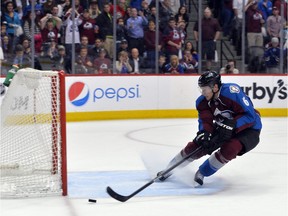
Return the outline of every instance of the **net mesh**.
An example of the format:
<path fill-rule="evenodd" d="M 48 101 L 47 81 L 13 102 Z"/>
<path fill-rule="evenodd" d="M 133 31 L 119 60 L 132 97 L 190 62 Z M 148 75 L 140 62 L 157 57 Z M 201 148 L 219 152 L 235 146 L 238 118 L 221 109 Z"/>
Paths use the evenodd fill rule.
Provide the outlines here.
<path fill-rule="evenodd" d="M 1 137 L 0 160 L 0 168 L 1 174 L 0 181 L 1 198 L 42 196 L 62 194 L 62 184 L 61 165 L 62 161 L 61 154 L 61 136 L 59 119 L 60 113 L 60 94 L 59 73 L 51 71 L 40 71 L 32 69 L 21 69 L 16 73 L 2 102 L 1 109 Z"/>

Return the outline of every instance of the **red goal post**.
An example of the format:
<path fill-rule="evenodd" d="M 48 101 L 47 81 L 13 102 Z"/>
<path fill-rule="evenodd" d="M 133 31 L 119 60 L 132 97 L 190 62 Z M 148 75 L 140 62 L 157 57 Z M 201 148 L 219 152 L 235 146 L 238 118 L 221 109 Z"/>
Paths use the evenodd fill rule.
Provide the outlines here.
<path fill-rule="evenodd" d="M 67 174 L 66 151 L 66 118 L 65 95 L 65 76 L 63 71 L 42 71 L 29 68 L 25 68 L 18 71 L 14 77 L 1 104 L 1 128 L 0 161 L 0 172 L 1 170 L 0 182 L 1 198 L 34 197 L 54 195 L 67 195 Z"/>

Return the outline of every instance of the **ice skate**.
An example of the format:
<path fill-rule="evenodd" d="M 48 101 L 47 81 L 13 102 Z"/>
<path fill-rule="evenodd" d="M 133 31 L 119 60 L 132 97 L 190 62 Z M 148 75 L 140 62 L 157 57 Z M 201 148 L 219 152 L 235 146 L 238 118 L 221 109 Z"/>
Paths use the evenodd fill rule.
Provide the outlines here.
<path fill-rule="evenodd" d="M 181 153 L 178 153 L 169 163 L 167 167 L 167 169 L 177 163 L 183 159 L 183 157 Z M 172 172 L 170 172 L 164 175 L 159 178 L 159 181 L 164 181 L 168 178 L 174 173 Z M 187 161 L 184 161 L 180 166 L 179 164 L 178 168 L 182 168 L 186 166 L 188 164 L 194 160 L 192 159 L 187 159 Z M 164 170 L 163 170 L 159 172 L 158 171 L 157 176 L 158 176 L 162 174 L 162 173 L 166 171 Z"/>
<path fill-rule="evenodd" d="M 204 177 L 201 173 L 199 169 L 195 174 L 194 179 L 194 180 L 198 185 L 195 186 L 202 186 L 203 184 Z"/>

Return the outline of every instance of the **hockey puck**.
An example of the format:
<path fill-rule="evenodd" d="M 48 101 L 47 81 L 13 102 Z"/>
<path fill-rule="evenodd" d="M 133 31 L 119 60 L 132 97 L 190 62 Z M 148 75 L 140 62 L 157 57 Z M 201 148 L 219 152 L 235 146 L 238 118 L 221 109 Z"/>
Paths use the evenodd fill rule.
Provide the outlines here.
<path fill-rule="evenodd" d="M 88 202 L 95 203 L 98 201 L 95 199 L 88 199 Z"/>

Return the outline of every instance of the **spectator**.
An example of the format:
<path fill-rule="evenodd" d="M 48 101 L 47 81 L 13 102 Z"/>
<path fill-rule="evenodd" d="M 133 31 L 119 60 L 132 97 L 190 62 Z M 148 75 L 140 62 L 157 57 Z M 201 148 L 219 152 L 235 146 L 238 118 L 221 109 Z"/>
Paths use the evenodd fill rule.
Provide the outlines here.
<path fill-rule="evenodd" d="M 272 7 L 273 5 L 271 1 L 269 0 L 259 0 L 258 4 L 258 8 L 261 12 L 263 16 L 263 18 L 265 21 L 265 23 L 267 19 L 271 14 L 272 16 Z"/>
<path fill-rule="evenodd" d="M 124 20 L 125 25 L 127 21 L 132 15 L 131 9 L 133 9 L 129 6 L 126 7 L 126 13 L 124 18 L 123 16 Z"/>
<path fill-rule="evenodd" d="M 278 0 L 274 0 L 274 6 L 278 8 L 279 11 L 282 11 L 279 9 L 283 8 L 284 16 L 285 20 L 288 20 L 287 13 L 288 12 L 287 9 L 288 2 L 286 1 Z"/>
<path fill-rule="evenodd" d="M 223 36 L 231 36 L 233 27 L 232 26 L 232 22 L 234 17 L 233 4 L 233 0 L 225 0 L 223 3 L 223 5 L 221 11 L 220 10 L 221 16 L 221 21 L 223 32 Z"/>
<path fill-rule="evenodd" d="M 245 6 L 246 16 L 247 30 L 247 34 L 248 48 L 252 46 L 256 46 L 263 47 L 263 36 L 261 28 L 265 21 L 264 21 L 262 13 L 257 9 L 258 5 L 256 1 L 250 0 L 249 1 L 249 3 Z"/>
<path fill-rule="evenodd" d="M 8 35 L 6 36 L 10 35 L 7 33 L 7 23 L 8 22 L 5 21 L 1 22 L 1 37 Z"/>
<path fill-rule="evenodd" d="M 94 59 L 100 56 L 99 55 L 99 54 L 102 49 L 104 49 L 104 45 L 102 39 L 98 38 L 97 39 L 96 37 L 94 46 L 91 51 L 91 55 Z M 109 56 L 108 54 L 107 55 L 106 57 L 110 57 Z M 106 52 L 107 54 L 108 52 L 106 49 Z"/>
<path fill-rule="evenodd" d="M 98 0 L 92 0 L 90 1 L 89 10 L 90 16 L 92 19 L 96 19 L 99 15 L 100 13 L 101 15 L 101 11 L 98 6 Z"/>
<path fill-rule="evenodd" d="M 171 55 L 170 57 L 170 61 L 169 63 L 165 65 L 165 73 L 174 74 L 184 74 L 184 71 L 185 69 L 183 65 L 179 63 L 179 60 L 177 55 Z"/>
<path fill-rule="evenodd" d="M 80 35 L 81 37 L 85 36 L 89 39 L 88 40 L 89 45 L 93 45 L 95 41 L 96 35 L 98 32 L 99 28 L 96 24 L 96 23 L 95 19 L 91 18 L 90 15 L 90 14 L 88 9 L 85 9 L 82 16 L 81 15 L 82 22 L 79 26 Z"/>
<path fill-rule="evenodd" d="M 126 6 L 124 1 L 118 0 L 118 4 L 116 6 L 116 19 L 119 19 L 121 17 L 125 17 L 126 13 Z M 114 12 L 114 6 L 112 3 L 110 6 L 110 11 L 109 11 L 112 16 Z"/>
<path fill-rule="evenodd" d="M 112 63 L 110 59 L 105 57 L 107 54 L 105 49 L 101 49 L 99 55 L 94 61 L 94 65 L 95 71 L 94 69 L 95 74 L 110 74 L 112 73 L 111 69 L 112 67 Z"/>
<path fill-rule="evenodd" d="M 173 12 L 170 6 L 170 4 L 169 0 L 164 0 L 160 2 L 159 7 L 159 11 L 158 15 L 160 19 L 160 21 L 159 28 L 162 33 L 168 25 L 169 22 L 171 17 L 173 17 Z"/>
<path fill-rule="evenodd" d="M 58 51 L 56 55 L 54 56 L 53 57 L 54 65 L 54 69 L 57 70 L 64 70 L 65 72 L 66 73 L 71 74 L 71 58 L 66 54 L 65 47 L 62 45 L 58 45 L 57 47 Z"/>
<path fill-rule="evenodd" d="M 184 73 L 187 74 L 198 73 L 198 60 L 194 58 L 190 50 L 186 49 L 188 50 L 184 50 L 183 61 L 182 59 L 181 63 L 184 67 Z"/>
<path fill-rule="evenodd" d="M 130 0 L 118 0 L 118 4 L 122 6 L 120 7 L 123 7 L 126 12 L 126 10 L 127 8 L 130 3 Z"/>
<path fill-rule="evenodd" d="M 88 55 L 88 51 L 87 47 L 81 47 L 80 52 L 80 53 L 76 59 L 75 68 L 75 72 L 78 74 L 92 74 L 93 72 L 93 64 L 91 59 Z"/>
<path fill-rule="evenodd" d="M 242 34 L 243 16 L 243 3 L 245 6 L 248 2 L 248 0 L 233 0 L 233 9 L 235 16 L 234 20 L 232 22 L 233 28 L 232 33 L 232 37 L 231 37 L 233 41 L 232 41 L 236 48 L 237 55 L 241 55 L 242 43 Z"/>
<path fill-rule="evenodd" d="M 119 48 L 119 46 L 122 40 L 127 40 L 127 30 L 124 23 L 124 19 L 121 17 L 117 20 L 116 35 L 116 39 L 117 51 Z"/>
<path fill-rule="evenodd" d="M 286 22 L 284 18 L 283 18 L 279 15 L 279 11 L 277 7 L 273 7 L 273 15 L 269 16 L 267 20 L 267 33 L 270 38 L 276 37 L 280 38 L 280 33 L 284 26 L 285 26 Z"/>
<path fill-rule="evenodd" d="M 65 32 L 65 48 L 67 55 L 71 55 L 74 50 L 72 52 L 72 43 L 76 44 L 75 45 L 75 51 L 80 45 L 80 39 L 79 26 L 81 25 L 82 21 L 80 18 L 80 14 L 75 9 L 75 24 L 73 24 L 72 12 L 72 8 L 70 8 L 65 15 L 63 26 L 65 26 L 66 27 Z M 73 33 L 74 35 L 74 42 L 73 39 Z"/>
<path fill-rule="evenodd" d="M 54 16 L 57 17 L 62 18 L 62 14 L 63 16 L 62 11 L 59 11 L 59 8 L 62 9 L 61 6 L 56 4 L 56 6 L 53 6 L 51 13 L 53 17 Z"/>
<path fill-rule="evenodd" d="M 192 41 L 186 41 L 184 45 L 184 50 L 190 50 L 191 54 L 196 53 L 196 49 L 195 51 Z"/>
<path fill-rule="evenodd" d="M 24 55 L 26 55 L 30 56 L 31 54 L 31 50 L 30 43 L 29 39 L 25 38 L 22 40 L 22 44 L 24 51 Z"/>
<path fill-rule="evenodd" d="M 176 24 L 174 17 L 171 17 L 169 21 L 169 25 L 168 26 L 164 31 L 163 33 L 164 47 L 167 59 L 170 59 L 171 54 L 172 55 L 177 55 L 178 57 L 179 52 L 181 52 L 182 43 L 181 34 L 177 29 Z"/>
<path fill-rule="evenodd" d="M 128 73 L 132 72 L 132 68 L 130 64 L 129 65 L 129 60 L 128 53 L 124 51 L 121 51 L 118 55 L 118 59 L 120 60 L 116 61 L 116 73 L 119 74 L 130 74 Z"/>
<path fill-rule="evenodd" d="M 178 12 L 181 5 L 180 6 L 180 1 L 178 0 L 169 0 L 169 4 L 173 14 L 174 17 Z"/>
<path fill-rule="evenodd" d="M 55 57 L 58 56 L 59 52 L 58 54 L 57 42 L 53 40 L 49 43 L 49 46 L 46 52 L 42 53 L 42 57 L 45 57 L 47 63 L 48 62 L 49 62 L 48 69 L 53 68 L 54 70 L 55 66 Z M 44 58 L 40 58 L 42 59 Z"/>
<path fill-rule="evenodd" d="M 7 60 L 11 58 L 13 54 L 12 42 L 11 44 L 10 41 L 10 37 L 7 35 L 3 35 L 5 36 L 1 36 L 1 43 L 4 56 L 4 60 Z"/>
<path fill-rule="evenodd" d="M 35 13 L 37 18 L 38 16 L 38 19 L 41 19 L 42 14 L 43 16 L 43 11 L 42 4 L 39 3 L 39 1 L 36 1 L 35 4 Z M 30 14 L 32 10 L 32 0 L 29 0 L 29 4 L 25 7 L 24 8 L 23 13 L 23 17 L 27 16 L 29 12 Z"/>
<path fill-rule="evenodd" d="M 153 5 L 150 9 L 150 13 L 146 16 L 148 21 L 153 20 L 154 22 L 155 24 L 156 22 L 156 16 L 158 16 L 157 13 L 156 7 L 154 6 Z M 160 16 L 159 18 L 161 18 Z"/>
<path fill-rule="evenodd" d="M 120 46 L 117 50 L 117 61 L 118 59 L 119 53 L 123 51 L 127 52 L 128 53 L 129 53 L 128 44 L 127 40 L 125 39 L 123 39 L 120 44 Z"/>
<path fill-rule="evenodd" d="M 248 0 L 244 0 L 244 3 L 243 0 L 233 0 L 233 8 L 235 16 L 235 17 L 240 23 L 237 24 L 242 25 L 243 13 L 243 3 L 244 5 L 244 6 L 248 4 Z"/>
<path fill-rule="evenodd" d="M 227 62 L 227 64 L 223 67 L 220 69 L 220 74 L 239 74 L 239 70 L 236 67 L 236 61 L 233 59 L 228 59 Z"/>
<path fill-rule="evenodd" d="M 280 73 L 279 65 L 280 57 L 280 53 L 281 51 L 279 47 L 279 40 L 277 37 L 273 37 L 271 40 L 271 47 L 269 47 L 266 51 L 265 49 L 264 57 L 266 65 L 267 71 L 267 73 L 272 74 L 276 74 Z"/>
<path fill-rule="evenodd" d="M 144 48 L 144 27 L 148 25 L 148 21 L 144 15 L 142 11 L 139 11 L 139 16 L 136 8 L 132 8 L 131 11 L 131 16 L 127 21 L 126 28 L 127 26 L 128 35 L 128 39 L 129 43 L 128 43 L 130 51 L 133 48 L 137 48 L 139 51 L 140 56 L 143 56 Z"/>
<path fill-rule="evenodd" d="M 146 0 L 142 0 L 141 7 L 141 9 L 139 10 L 143 11 L 144 16 L 147 18 L 148 18 L 148 17 L 151 13 L 148 2 Z"/>
<path fill-rule="evenodd" d="M 54 55 L 58 52 L 57 47 L 57 41 L 53 40 L 55 39 L 50 39 L 50 41 L 46 44 L 45 49 L 43 49 L 40 55 L 42 56 L 40 57 L 49 57 L 47 58 L 52 59 Z"/>
<path fill-rule="evenodd" d="M 84 10 L 84 7 L 80 4 L 80 0 L 74 0 L 75 2 L 75 10 L 80 14 L 82 14 Z"/>
<path fill-rule="evenodd" d="M 112 58 L 113 58 L 113 49 L 114 44 L 113 35 L 113 18 L 109 12 L 110 12 L 110 5 L 106 3 L 105 5 L 104 3 L 104 8 L 101 14 L 99 14 L 96 20 L 96 22 L 99 27 L 100 38 L 104 41 L 104 46 L 107 51 L 108 51 L 108 55 Z"/>
<path fill-rule="evenodd" d="M 187 31 L 187 29 L 189 22 L 189 15 L 187 13 L 187 8 L 185 6 L 181 6 L 181 8 L 180 6 L 178 12 L 175 16 L 176 23 L 179 23 L 180 21 L 184 21 L 186 25 L 185 26 L 185 31 Z"/>
<path fill-rule="evenodd" d="M 5 11 L 3 15 L 3 20 L 1 21 L 5 21 L 7 25 L 7 29 L 6 30 L 10 38 L 10 39 L 11 44 L 13 51 L 17 43 L 19 42 L 19 36 L 22 34 L 16 31 L 21 29 L 23 31 L 21 27 L 21 22 L 18 13 L 14 11 L 14 7 L 12 2 L 8 2 L 5 6 Z"/>
<path fill-rule="evenodd" d="M 80 53 L 81 47 L 86 47 L 88 50 L 88 55 L 92 57 L 94 56 L 94 52 L 92 48 L 93 48 L 93 44 L 92 47 L 90 44 L 89 46 L 88 37 L 86 36 L 82 36 L 81 38 L 80 45 L 81 46 L 77 47 L 76 52 L 78 54 Z"/>
<path fill-rule="evenodd" d="M 144 61 L 143 57 L 139 56 L 139 52 L 137 48 L 133 48 L 132 50 L 131 48 L 131 58 L 129 60 L 129 64 L 131 65 L 132 69 L 133 70 L 129 73 L 132 74 L 138 74 L 143 73 L 142 71 L 144 67 Z"/>
<path fill-rule="evenodd" d="M 60 9 L 62 12 L 61 17 L 65 16 L 65 15 L 70 8 L 72 7 L 71 0 L 65 0 L 64 3 L 63 3 L 59 5 L 58 4 L 58 8 L 60 6 L 61 9 Z"/>
<path fill-rule="evenodd" d="M 158 43 L 158 47 L 156 44 L 156 26 L 154 21 L 152 20 L 150 20 L 148 26 L 148 30 L 145 31 L 144 35 L 144 39 L 145 49 L 147 53 L 146 62 L 147 69 L 148 68 L 155 68 L 155 64 L 156 52 L 158 52 L 161 50 L 162 46 L 162 34 L 159 30 L 158 35 L 159 40 Z"/>
<path fill-rule="evenodd" d="M 185 29 L 186 24 L 185 21 L 181 20 L 183 21 L 179 21 L 177 24 L 177 30 L 179 31 L 181 39 L 181 46 L 183 46 L 187 36 L 187 33 Z"/>
<path fill-rule="evenodd" d="M 13 59 L 12 63 L 15 64 L 19 66 L 19 68 L 23 68 L 30 67 L 31 65 L 31 58 L 29 58 L 29 56 L 24 54 L 24 49 L 22 45 L 20 44 L 18 44 L 15 48 L 15 53 L 16 53 L 14 58 Z"/>
<path fill-rule="evenodd" d="M 40 25 L 41 31 L 42 41 L 44 44 L 49 42 L 52 39 L 56 41 L 58 40 L 58 34 L 60 29 L 62 25 L 62 20 L 58 17 L 52 16 L 52 14 L 49 14 L 49 13 L 40 20 Z"/>
<path fill-rule="evenodd" d="M 44 17 L 46 14 L 50 14 L 53 8 L 53 7 L 57 7 L 57 5 L 55 1 L 56 0 L 47 0 L 43 5 L 43 11 Z"/>
<path fill-rule="evenodd" d="M 159 55 L 158 65 L 159 69 L 159 73 L 165 73 L 166 58 L 166 56 L 164 55 Z"/>
<path fill-rule="evenodd" d="M 32 14 L 31 12 L 27 12 L 27 15 L 23 17 L 23 27 L 24 37 L 29 39 L 30 41 L 34 36 L 35 35 L 37 35 L 41 34 L 41 30 L 39 17 L 37 15 L 36 18 L 33 20 L 35 21 L 34 24 L 34 35 L 32 35 Z"/>
<path fill-rule="evenodd" d="M 202 40 L 202 60 L 206 58 L 206 67 L 209 71 L 211 68 L 212 62 L 215 58 L 216 43 L 220 36 L 221 27 L 220 26 L 217 19 L 216 19 L 212 17 L 212 13 L 210 8 L 206 8 L 204 11 L 204 16 L 202 20 L 202 38 L 198 38 L 198 20 L 195 24 L 194 29 L 194 36 L 197 44 L 199 40 Z"/>

